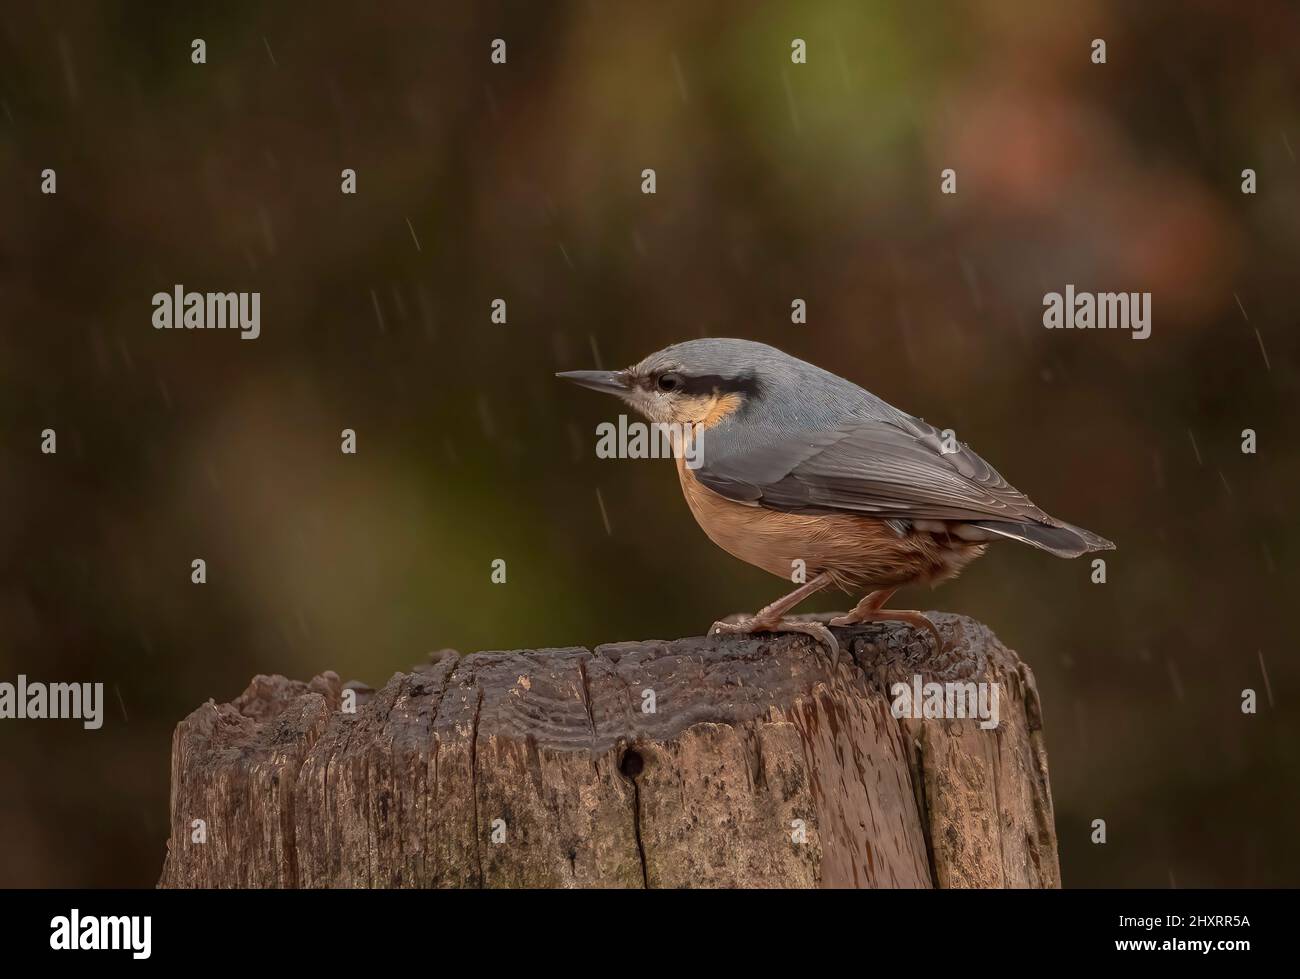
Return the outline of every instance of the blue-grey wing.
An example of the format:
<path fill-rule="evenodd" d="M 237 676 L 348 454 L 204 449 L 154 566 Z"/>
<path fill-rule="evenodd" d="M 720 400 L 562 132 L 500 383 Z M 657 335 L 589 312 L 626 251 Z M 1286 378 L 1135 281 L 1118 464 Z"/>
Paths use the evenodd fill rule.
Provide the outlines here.
<path fill-rule="evenodd" d="M 897 422 L 854 418 L 829 431 L 782 437 L 747 448 L 724 444 L 716 454 L 705 437 L 702 466 L 695 474 L 703 484 L 727 498 L 790 512 L 848 511 L 890 517 L 942 520 L 1002 519 L 1052 521 L 971 449 L 952 440 L 946 444 L 939 430 L 918 419 L 905 418 Z"/>

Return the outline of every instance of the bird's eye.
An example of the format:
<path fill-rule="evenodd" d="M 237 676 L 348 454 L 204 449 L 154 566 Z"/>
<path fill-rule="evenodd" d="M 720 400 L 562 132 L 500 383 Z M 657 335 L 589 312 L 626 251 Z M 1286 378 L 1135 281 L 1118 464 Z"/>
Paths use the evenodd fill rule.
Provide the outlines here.
<path fill-rule="evenodd" d="M 670 372 L 662 374 L 658 377 L 657 382 L 658 389 L 663 392 L 671 392 L 681 387 L 682 379 L 680 375 Z"/>

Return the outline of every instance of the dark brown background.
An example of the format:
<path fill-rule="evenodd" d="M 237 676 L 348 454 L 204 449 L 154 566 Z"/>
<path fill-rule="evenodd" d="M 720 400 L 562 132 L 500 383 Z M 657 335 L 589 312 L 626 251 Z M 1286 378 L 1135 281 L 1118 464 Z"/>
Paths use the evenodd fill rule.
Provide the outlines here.
<path fill-rule="evenodd" d="M 1090 583 L 1088 563 L 1002 545 L 957 582 L 910 601 L 981 617 L 1034 666 L 1042 689 L 1066 885 L 1275 885 L 1300 883 L 1295 642 L 1284 603 L 1295 600 L 1297 222 L 1297 13 L 1290 3 L 842 3 L 301 4 L 232 3 L 170 16 L 145 3 L 16 4 L 0 21 L 0 676 L 106 682 L 108 716 L 101 732 L 53 721 L 0 722 L 0 885 L 152 885 L 162 862 L 171 727 L 208 696 L 227 701 L 258 671 L 305 678 L 325 667 L 376 683 L 442 645 L 471 650 L 683 635 L 775 597 L 783 584 L 716 551 L 688 517 L 669 463 L 596 460 L 594 426 L 617 406 L 553 380 L 553 370 L 624 365 L 676 339 L 720 334 L 764 340 L 840 372 L 907 410 L 954 429 L 1047 510 L 1117 541 L 1105 586 Z M 150 296 L 179 282 L 192 289 L 261 291 L 262 338 L 152 330 Z M 1153 336 L 1046 331 L 1040 324 L 1043 293 L 1065 287 L 1153 293 Z M 339 194 L 341 168 L 358 170 L 359 195 Z M 341 428 L 358 430 L 359 455 L 339 454 Z M 958 170 L 958 195 L 937 193 L 942 168 Z M 508 65 L 488 63 L 491 38 L 508 40 Z M 58 196 L 38 193 L 42 168 L 58 170 Z M 43 427 L 58 429 L 58 455 L 39 454 Z M 1091 38 L 1107 39 L 1109 64 L 1090 64 Z M 1260 691 L 1258 715 L 1240 713 L 1242 688 Z M 1240 170 L 1258 170 L 1259 194 L 1240 194 Z M 808 41 L 809 64 L 790 64 L 791 38 Z M 792 298 L 808 300 L 808 325 L 789 323 Z M 509 325 L 489 323 L 489 303 L 508 300 Z M 209 584 L 190 584 L 192 558 L 208 560 Z M 658 195 L 639 193 L 642 168 L 657 169 Z M 1109 844 L 1089 843 L 1092 819 L 1107 819 Z M 208 41 L 208 64 L 189 63 L 193 37 Z M 508 560 L 508 585 L 489 583 L 495 557 Z M 1258 455 L 1239 451 L 1245 427 L 1259 432 Z"/>

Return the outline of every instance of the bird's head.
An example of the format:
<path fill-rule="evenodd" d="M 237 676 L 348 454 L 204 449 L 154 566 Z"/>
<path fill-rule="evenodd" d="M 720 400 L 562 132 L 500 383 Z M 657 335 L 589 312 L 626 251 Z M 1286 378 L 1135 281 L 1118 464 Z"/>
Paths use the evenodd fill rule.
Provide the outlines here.
<path fill-rule="evenodd" d="M 635 410 L 652 422 L 710 427 L 763 396 L 763 366 L 773 355 L 786 356 L 773 348 L 749 341 L 730 339 L 700 339 L 673 345 L 650 355 L 631 367 L 617 371 L 570 371 L 556 374 L 561 378 L 591 389 L 617 395 Z"/>

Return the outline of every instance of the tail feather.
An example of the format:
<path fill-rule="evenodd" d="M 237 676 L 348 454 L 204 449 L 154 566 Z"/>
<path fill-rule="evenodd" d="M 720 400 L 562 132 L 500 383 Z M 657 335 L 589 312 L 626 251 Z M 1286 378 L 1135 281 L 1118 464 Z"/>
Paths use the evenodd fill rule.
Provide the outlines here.
<path fill-rule="evenodd" d="M 1073 558 L 1089 552 L 1115 549 L 1115 545 L 1110 541 L 1082 528 L 1063 523 L 1053 525 L 1025 522 L 977 521 L 972 524 L 996 535 L 1020 541 L 1064 558 Z"/>

